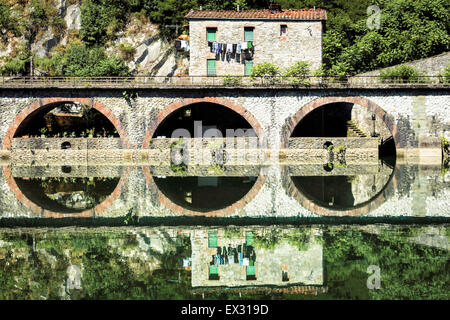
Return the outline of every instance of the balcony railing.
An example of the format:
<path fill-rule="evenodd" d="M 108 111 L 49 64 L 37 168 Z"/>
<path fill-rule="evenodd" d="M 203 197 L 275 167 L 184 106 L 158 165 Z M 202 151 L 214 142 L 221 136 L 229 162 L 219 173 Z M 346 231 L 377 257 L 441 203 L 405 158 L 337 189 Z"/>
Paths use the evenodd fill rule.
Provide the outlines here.
<path fill-rule="evenodd" d="M 0 81 L 0 86 L 4 88 L 25 87 L 40 87 L 44 88 L 48 87 L 87 88 L 94 87 L 135 88 L 154 87 L 163 88 L 172 86 L 177 87 L 283 87 L 321 87 L 326 86 L 330 87 L 339 86 L 358 87 L 387 86 L 392 85 L 397 86 L 426 85 L 424 86 L 436 85 L 449 86 L 449 80 L 439 76 L 422 76 L 411 79 L 387 78 L 382 78 L 378 76 L 358 76 L 348 77 L 336 76 L 316 77 L 312 76 L 308 77 L 294 77 L 272 76 L 253 77 L 249 76 L 174 76 L 170 77 L 160 76 L 141 76 L 119 77 L 66 77 L 58 76 L 54 77 L 28 76 L 23 77 L 5 76 L 1 76 Z"/>

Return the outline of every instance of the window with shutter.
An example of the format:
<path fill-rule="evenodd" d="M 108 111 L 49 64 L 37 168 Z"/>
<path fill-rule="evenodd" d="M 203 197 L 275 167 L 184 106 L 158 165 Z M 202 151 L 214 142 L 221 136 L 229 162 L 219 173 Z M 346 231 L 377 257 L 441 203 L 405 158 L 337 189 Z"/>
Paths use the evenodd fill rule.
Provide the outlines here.
<path fill-rule="evenodd" d="M 208 246 L 209 248 L 213 248 L 218 247 L 218 236 L 217 232 L 208 232 Z"/>
<path fill-rule="evenodd" d="M 244 41 L 254 41 L 254 27 L 245 27 L 244 30 Z"/>
<path fill-rule="evenodd" d="M 216 76 L 216 60 L 214 59 L 207 59 L 207 76 Z"/>
<path fill-rule="evenodd" d="M 216 41 L 216 36 L 217 28 L 206 28 L 207 37 L 207 41 Z"/>
<path fill-rule="evenodd" d="M 253 60 L 246 60 L 245 63 L 245 68 L 244 75 L 247 76 L 251 75 L 253 66 Z"/>

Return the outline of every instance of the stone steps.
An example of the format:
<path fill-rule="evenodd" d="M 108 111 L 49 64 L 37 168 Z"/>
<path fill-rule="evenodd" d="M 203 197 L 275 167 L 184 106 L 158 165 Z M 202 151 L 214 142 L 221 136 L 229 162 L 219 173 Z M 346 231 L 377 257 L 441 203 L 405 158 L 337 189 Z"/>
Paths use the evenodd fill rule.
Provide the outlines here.
<path fill-rule="evenodd" d="M 363 138 L 365 137 L 369 137 L 357 126 L 358 125 L 351 120 L 349 121 L 347 121 L 347 129 L 353 132 L 355 136 Z"/>

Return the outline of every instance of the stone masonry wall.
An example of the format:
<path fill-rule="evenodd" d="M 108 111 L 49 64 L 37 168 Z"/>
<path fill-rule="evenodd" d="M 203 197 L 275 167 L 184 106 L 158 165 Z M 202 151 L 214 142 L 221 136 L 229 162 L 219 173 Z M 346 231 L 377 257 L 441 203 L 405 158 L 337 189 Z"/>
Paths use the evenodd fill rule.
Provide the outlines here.
<path fill-rule="evenodd" d="M 206 27 L 217 27 L 216 40 L 217 42 L 234 44 L 244 40 L 244 27 L 254 27 L 254 64 L 265 62 L 273 63 L 281 68 L 285 68 L 301 60 L 310 63 L 313 70 L 318 68 L 322 62 L 322 21 L 289 21 L 227 20 L 190 20 L 190 63 L 189 76 L 206 76 L 207 59 L 216 59 L 217 75 L 235 74 L 244 76 L 244 63 L 243 59 L 227 61 L 216 58 L 216 53 L 211 53 L 206 38 Z M 280 37 L 280 25 L 287 25 L 288 29 L 286 36 Z"/>
<path fill-rule="evenodd" d="M 425 138 L 435 140 L 439 149 L 441 137 L 447 135 L 450 130 L 450 110 L 448 90 L 400 90 L 358 90 L 354 89 L 338 90 L 324 88 L 315 90 L 303 90 L 239 89 L 231 90 L 209 89 L 181 89 L 163 90 L 157 89 L 137 90 L 137 98 L 132 100 L 123 99 L 122 90 L 79 90 L 74 92 L 67 90 L 39 91 L 35 90 L 3 91 L 0 97 L 0 138 L 3 150 L 11 149 L 7 142 L 12 140 L 15 130 L 30 113 L 48 102 L 83 100 L 92 105 L 108 117 L 115 126 L 124 142 L 124 148 L 140 149 L 150 147 L 150 140 L 158 125 L 172 112 L 183 106 L 199 102 L 209 102 L 223 105 L 242 115 L 254 128 L 259 130 L 259 135 L 266 143 L 267 148 L 274 149 L 282 148 L 284 139 L 289 138 L 290 131 L 286 128 L 295 126 L 299 121 L 297 114 L 300 110 L 305 114 L 322 105 L 338 101 L 353 102 L 376 113 L 377 119 L 382 119 L 384 124 L 389 125 L 398 148 L 405 150 L 417 149 Z"/>

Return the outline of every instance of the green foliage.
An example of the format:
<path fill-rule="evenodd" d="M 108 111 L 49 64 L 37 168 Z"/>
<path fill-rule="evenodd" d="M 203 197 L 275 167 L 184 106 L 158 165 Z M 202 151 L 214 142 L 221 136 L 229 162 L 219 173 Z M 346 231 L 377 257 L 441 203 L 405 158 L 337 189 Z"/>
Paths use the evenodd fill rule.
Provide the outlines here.
<path fill-rule="evenodd" d="M 280 73 L 279 67 L 274 64 L 267 62 L 262 62 L 264 63 L 255 64 L 252 69 L 252 72 L 250 77 L 253 82 L 258 83 L 262 80 L 262 83 L 274 84 L 279 82 L 280 79 L 277 77 L 281 74 Z"/>
<path fill-rule="evenodd" d="M 8 5 L 6 0 L 1 0 L 0 3 L 0 29 L 8 31 L 11 31 L 15 36 L 19 36 L 21 34 L 19 26 L 17 17 L 14 16 L 12 11 L 10 7 Z"/>
<path fill-rule="evenodd" d="M 118 47 L 121 53 L 121 57 L 126 61 L 128 61 L 132 60 L 136 52 L 136 49 L 132 44 L 128 43 L 120 43 Z"/>
<path fill-rule="evenodd" d="M 378 4 L 381 10 L 381 29 L 369 30 L 366 25 L 367 16 L 362 17 L 358 20 L 353 20 L 346 30 L 337 28 L 331 24 L 324 37 L 324 58 L 329 69 L 338 62 L 348 62 L 350 73 L 358 73 L 426 57 L 449 50 L 450 46 L 449 34 L 450 24 L 450 15 L 449 4 L 444 0 L 421 0 L 412 2 L 407 0 L 381 0 Z M 329 17 L 334 13 L 329 12 Z"/>
<path fill-rule="evenodd" d="M 443 82 L 447 84 L 449 84 L 450 82 L 450 63 L 449 66 L 448 64 L 443 72 L 442 81 Z"/>
<path fill-rule="evenodd" d="M 425 78 L 423 73 L 419 72 L 416 68 L 406 65 L 402 65 L 384 70 L 380 73 L 380 77 L 382 82 L 395 82 L 393 83 L 402 82 L 412 82 L 416 83 L 417 82 L 421 83 L 422 82 L 426 82 L 426 78 Z"/>
<path fill-rule="evenodd" d="M 223 78 L 223 85 L 233 86 L 237 86 L 241 84 L 242 80 L 242 79 L 240 76 L 226 75 Z"/>
<path fill-rule="evenodd" d="M 27 67 L 29 63 L 30 51 L 24 46 L 18 47 L 18 54 L 14 57 L 9 56 L 3 58 L 5 62 L 0 68 L 0 74 L 8 76 L 15 75 L 27 75 Z"/>
<path fill-rule="evenodd" d="M 181 32 L 181 26 L 185 24 L 187 21 L 184 17 L 189 10 L 197 7 L 197 0 L 155 0 L 155 10 L 148 12 L 149 15 L 152 22 L 159 25 L 161 34 L 165 37 L 169 39 L 174 37 L 179 33 Z"/>
<path fill-rule="evenodd" d="M 293 65 L 287 68 L 283 73 L 283 75 L 289 83 L 294 84 L 310 85 L 310 82 L 308 77 L 310 76 L 310 64 L 304 61 L 298 61 Z"/>
<path fill-rule="evenodd" d="M 50 58 L 36 59 L 36 65 L 49 75 L 82 76 L 129 76 L 130 72 L 124 61 L 119 57 L 114 55 L 108 56 L 104 48 L 98 47 L 89 48 L 83 44 L 73 43 L 68 46 L 63 52 L 57 52 Z"/>

